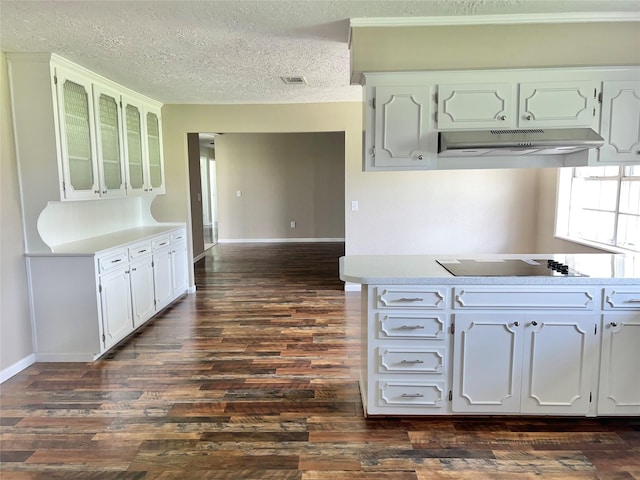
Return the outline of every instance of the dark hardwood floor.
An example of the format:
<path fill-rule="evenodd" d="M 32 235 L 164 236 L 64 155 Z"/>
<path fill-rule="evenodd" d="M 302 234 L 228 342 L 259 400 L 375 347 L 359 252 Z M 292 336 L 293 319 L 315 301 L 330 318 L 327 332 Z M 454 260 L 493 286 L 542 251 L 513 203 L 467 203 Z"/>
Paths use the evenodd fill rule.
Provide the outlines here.
<path fill-rule="evenodd" d="M 442 480 L 446 479 L 501 480 L 621 480 L 640 479 L 640 418 L 564 419 L 488 417 L 470 418 L 363 418 L 357 380 L 359 341 L 359 293 L 345 293 L 338 277 L 338 258 L 343 252 L 342 244 L 224 244 L 214 247 L 196 266 L 197 293 L 183 298 L 107 356 L 94 364 L 35 364 L 0 386 L 1 479 L 299 479 Z"/>

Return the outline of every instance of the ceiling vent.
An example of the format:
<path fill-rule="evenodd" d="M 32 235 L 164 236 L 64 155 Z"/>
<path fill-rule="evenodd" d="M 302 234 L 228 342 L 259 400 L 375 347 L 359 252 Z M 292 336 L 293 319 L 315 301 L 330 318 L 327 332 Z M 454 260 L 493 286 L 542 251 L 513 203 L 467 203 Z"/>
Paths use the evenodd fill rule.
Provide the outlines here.
<path fill-rule="evenodd" d="M 306 79 L 302 76 L 282 76 L 284 77 L 280 77 L 285 84 L 292 85 L 306 85 L 307 83 Z"/>

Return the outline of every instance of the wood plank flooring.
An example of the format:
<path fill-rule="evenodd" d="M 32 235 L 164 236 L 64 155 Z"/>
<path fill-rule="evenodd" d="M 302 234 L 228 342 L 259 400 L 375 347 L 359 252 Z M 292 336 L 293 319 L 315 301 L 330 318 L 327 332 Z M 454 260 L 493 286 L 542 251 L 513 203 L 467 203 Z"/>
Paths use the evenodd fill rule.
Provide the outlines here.
<path fill-rule="evenodd" d="M 196 266 L 197 293 L 183 298 L 102 360 L 92 364 L 36 364 L 0 386 L 0 479 L 136 479 L 431 480 L 592 480 L 640 480 L 640 418 L 599 419 L 565 419 L 484 417 L 392 418 L 364 419 L 357 384 L 358 353 L 359 293 L 345 293 L 338 277 L 337 259 L 343 252 L 343 244 L 225 244 L 214 247 Z"/>

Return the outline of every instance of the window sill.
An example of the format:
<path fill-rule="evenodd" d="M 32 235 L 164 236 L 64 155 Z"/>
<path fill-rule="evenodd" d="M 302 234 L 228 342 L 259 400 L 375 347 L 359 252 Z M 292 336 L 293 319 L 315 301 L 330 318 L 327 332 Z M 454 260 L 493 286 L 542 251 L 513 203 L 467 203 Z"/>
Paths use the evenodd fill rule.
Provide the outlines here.
<path fill-rule="evenodd" d="M 571 237 L 563 235 L 557 235 L 556 233 L 555 238 L 573 243 L 590 247 L 596 249 L 601 250 L 608 253 L 625 254 L 638 254 L 639 252 L 634 250 L 608 245 L 603 244 L 579 238 Z"/>

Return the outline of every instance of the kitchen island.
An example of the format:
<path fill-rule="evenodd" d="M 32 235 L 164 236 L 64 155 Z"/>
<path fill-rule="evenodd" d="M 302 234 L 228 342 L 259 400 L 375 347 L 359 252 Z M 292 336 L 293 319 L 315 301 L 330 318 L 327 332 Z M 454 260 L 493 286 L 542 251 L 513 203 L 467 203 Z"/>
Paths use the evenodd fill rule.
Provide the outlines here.
<path fill-rule="evenodd" d="M 362 284 L 362 303 L 361 394 L 366 415 L 518 414 L 529 415 L 640 415 L 640 255 L 588 254 L 558 255 L 476 255 L 463 257 L 406 255 L 347 256 L 340 259 L 340 277 L 343 281 Z M 463 265 L 471 265 L 472 275 L 452 275 Z M 534 275 L 520 275 L 523 265 L 526 273 L 533 266 L 541 273 Z M 509 275 L 505 265 L 516 266 L 516 274 Z"/>

